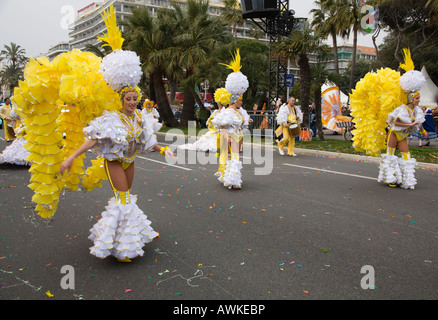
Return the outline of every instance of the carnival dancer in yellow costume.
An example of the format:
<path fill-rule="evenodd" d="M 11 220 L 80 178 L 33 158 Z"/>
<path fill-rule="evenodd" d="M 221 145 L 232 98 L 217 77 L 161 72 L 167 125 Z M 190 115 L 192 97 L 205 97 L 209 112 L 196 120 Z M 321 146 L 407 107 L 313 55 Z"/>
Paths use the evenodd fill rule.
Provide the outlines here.
<path fill-rule="evenodd" d="M 72 166 L 74 159 L 89 149 L 93 149 L 104 161 L 105 170 L 115 195 L 110 201 L 102 217 L 93 227 L 89 238 L 94 242 L 94 246 L 90 249 L 90 253 L 102 259 L 110 255 L 115 256 L 119 261 L 130 262 L 132 258 L 143 255 L 142 247 L 159 235 L 150 227 L 151 223 L 136 204 L 136 196 L 130 194 L 134 176 L 134 162 L 137 152 L 149 150 L 159 151 L 164 156 L 175 156 L 168 147 L 159 147 L 154 133 L 156 129 L 153 113 L 148 113 L 146 109 L 141 112 L 136 108 L 140 91 L 137 85 L 141 76 L 140 59 L 133 51 L 121 51 L 121 47 L 116 47 L 112 53 L 103 59 L 101 68 L 104 78 L 110 85 L 113 90 L 119 92 L 122 103 L 122 109 L 117 111 L 106 111 L 102 116 L 92 120 L 84 130 L 87 140 L 61 164 L 61 174 Z M 115 19 L 115 15 L 109 14 L 106 20 Z"/>
<path fill-rule="evenodd" d="M 406 71 L 403 75 L 388 68 L 379 70 L 375 73 L 369 73 L 359 82 L 350 97 L 350 101 L 356 129 L 353 132 L 353 146 L 360 151 L 364 151 L 373 156 L 379 156 L 381 150 L 386 148 L 386 153 L 381 155 L 378 180 L 393 187 L 398 185 L 405 189 L 414 189 L 417 182 L 415 178 L 415 170 L 416 160 L 411 157 L 407 141 L 407 136 L 418 131 L 425 120 L 423 112 L 418 105 L 420 97 L 419 92 L 425 81 L 421 72 L 414 70 L 414 65 L 409 50 L 404 49 L 405 63 L 399 66 Z M 396 148 L 401 152 L 401 159 L 395 155 Z"/>
<path fill-rule="evenodd" d="M 137 86 L 142 74 L 139 57 L 134 52 L 122 50 L 123 39 L 117 26 L 115 13 L 111 5 L 109 11 L 104 11 L 103 16 L 109 34 L 98 38 L 106 42 L 113 51 L 102 60 L 91 53 L 75 50 L 59 55 L 51 63 L 47 58 L 31 59 L 25 69 L 24 78 L 14 92 L 13 102 L 25 125 L 26 131 L 25 139 L 29 142 L 24 146 L 31 154 L 26 158 L 33 163 L 30 169 L 32 183 L 28 186 L 35 192 L 32 199 L 40 216 L 44 218 L 52 218 L 58 207 L 60 193 L 64 190 L 77 190 L 81 184 L 88 191 L 101 184 L 101 180 L 109 180 L 114 193 L 100 219 L 92 228 L 90 238 L 95 243 L 90 249 L 91 254 L 102 259 L 113 254 L 119 261 L 130 262 L 132 258 L 143 255 L 143 245 L 159 235 L 152 228 L 146 216 L 136 203 L 137 197 L 130 194 L 134 173 L 134 162 L 137 152 L 152 150 L 159 150 L 163 156 L 175 156 L 168 148 L 160 147 L 154 134 L 154 122 L 152 114 L 141 113 L 136 107 L 140 90 Z M 92 160 L 93 166 L 84 171 L 83 166 L 84 152 L 92 148 L 98 155 L 97 160 Z"/>
<path fill-rule="evenodd" d="M 242 104 L 242 95 L 245 93 L 249 86 L 247 78 L 241 71 L 240 56 L 238 49 L 233 60 L 227 67 L 234 71 L 226 78 L 225 89 L 230 95 L 230 105 L 222 112 L 212 120 L 213 125 L 220 131 L 219 140 L 219 169 L 216 175 L 221 183 L 230 189 L 240 189 L 242 185 L 242 173 L 241 175 L 242 163 L 240 160 L 240 148 L 239 143 L 243 136 L 242 127 L 246 120 L 239 110 Z"/>
<path fill-rule="evenodd" d="M 153 102 L 148 99 L 146 99 L 143 104 L 142 115 L 145 116 L 149 116 L 149 114 L 152 114 L 153 120 L 154 121 L 153 130 L 154 132 L 158 132 L 161 129 L 162 125 L 159 121 L 160 116 L 156 108 L 154 108 L 153 103 Z"/>
<path fill-rule="evenodd" d="M 10 103 L 10 99 L 6 98 L 4 103 L 0 108 L 0 117 L 3 119 L 5 136 L 5 140 L 9 142 L 15 139 L 15 135 L 14 130 L 15 121 L 11 116 L 12 106 Z"/>
<path fill-rule="evenodd" d="M 22 165 L 29 166 L 32 164 L 26 160 L 30 153 L 25 148 L 26 141 L 24 138 L 25 132 L 25 128 L 20 118 L 15 111 L 14 106 L 10 112 L 10 116 L 13 121 L 15 121 L 14 127 L 14 131 L 16 138 L 10 145 L 6 147 L 4 151 L 0 155 L 0 163 L 8 163 L 18 165 Z"/>
<path fill-rule="evenodd" d="M 278 146 L 278 150 L 280 155 L 284 155 L 283 147 L 287 144 L 288 148 L 287 154 L 290 156 L 296 156 L 294 151 L 295 141 L 295 137 L 300 134 L 300 125 L 303 120 L 303 116 L 301 110 L 295 106 L 295 98 L 291 96 L 287 104 L 283 104 L 280 108 L 277 115 L 277 122 L 279 126 L 275 132 L 277 137 L 283 134 L 283 138 L 279 141 L 277 139 Z"/>

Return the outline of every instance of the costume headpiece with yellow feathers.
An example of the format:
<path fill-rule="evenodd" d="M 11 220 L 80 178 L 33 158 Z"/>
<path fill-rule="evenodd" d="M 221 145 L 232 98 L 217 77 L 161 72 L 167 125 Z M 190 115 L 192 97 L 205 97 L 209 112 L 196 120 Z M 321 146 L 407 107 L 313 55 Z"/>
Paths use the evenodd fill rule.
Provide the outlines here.
<path fill-rule="evenodd" d="M 121 32 L 118 28 L 116 22 L 116 15 L 112 5 L 107 12 L 105 9 L 102 14 L 107 30 L 107 34 L 97 38 L 107 43 L 106 46 L 110 46 L 113 52 L 103 58 L 100 71 L 102 74 L 105 80 L 113 90 L 119 92 L 122 97 L 126 92 L 135 91 L 139 93 L 137 86 L 140 81 L 142 74 L 140 60 L 137 54 L 132 51 L 122 50 L 122 46 L 124 41 Z"/>
<path fill-rule="evenodd" d="M 420 71 L 414 70 L 415 66 L 411 57 L 410 49 L 403 49 L 404 58 L 405 62 L 400 64 L 400 68 L 406 71 L 400 78 L 400 86 L 404 91 L 408 93 L 407 103 L 412 103 L 413 99 L 418 95 L 421 88 L 425 84 L 425 79 L 423 75 Z"/>
<path fill-rule="evenodd" d="M 225 88 L 230 94 L 230 103 L 232 104 L 238 101 L 248 88 L 249 84 L 247 77 L 240 71 L 241 67 L 241 60 L 240 56 L 239 49 L 237 49 L 233 61 L 228 65 L 222 64 L 233 71 L 227 78 L 225 84 Z"/>

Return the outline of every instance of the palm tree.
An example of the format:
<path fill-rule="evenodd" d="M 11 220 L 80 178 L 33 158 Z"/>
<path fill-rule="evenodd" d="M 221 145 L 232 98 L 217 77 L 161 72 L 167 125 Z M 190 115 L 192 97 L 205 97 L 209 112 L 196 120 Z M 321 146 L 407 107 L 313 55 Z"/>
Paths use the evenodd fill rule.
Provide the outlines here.
<path fill-rule="evenodd" d="M 166 126 L 173 127 L 177 127 L 179 124 L 175 118 L 168 101 L 163 79 L 163 77 L 169 56 L 167 50 L 171 44 L 169 35 L 164 30 L 160 28 L 159 21 L 150 16 L 146 7 L 140 7 L 132 9 L 132 15 L 120 23 L 125 26 L 124 35 L 126 48 L 134 51 L 138 54 L 142 62 L 142 67 L 145 73 L 148 73 L 153 83 L 153 89 L 161 118 Z"/>
<path fill-rule="evenodd" d="M 111 53 L 111 49 L 109 46 L 105 46 L 105 44 L 104 42 L 100 42 L 98 45 L 86 44 L 85 49 L 85 51 L 90 52 L 94 54 L 98 57 L 102 58 Z"/>
<path fill-rule="evenodd" d="M 11 42 L 10 45 L 5 45 L 4 47 L 5 49 L 0 52 L 0 61 L 6 60 L 6 67 L 1 71 L 0 75 L 0 79 L 1 85 L 8 85 L 10 92 L 12 92 L 14 87 L 17 87 L 19 80 L 21 80 L 25 65 L 28 59 L 25 55 L 25 50 L 21 46 Z"/>
<path fill-rule="evenodd" d="M 12 94 L 14 88 L 18 86 L 19 81 L 22 80 L 23 69 L 19 69 L 15 68 L 11 65 L 7 65 L 4 69 L 0 71 L 0 88 L 4 86 L 8 88 L 9 93 Z"/>
<path fill-rule="evenodd" d="M 183 110 L 181 116 L 181 125 L 185 126 L 187 122 L 194 119 L 194 108 L 195 100 L 199 101 L 199 97 L 195 91 L 196 80 L 200 66 L 208 61 L 208 57 L 221 45 L 226 37 L 226 34 L 223 29 L 223 23 L 219 18 L 209 17 L 208 13 L 209 3 L 205 0 L 187 0 L 187 9 L 183 10 L 177 3 L 172 3 L 173 9 L 163 9 L 163 13 L 166 17 L 162 22 L 166 27 L 174 35 L 172 39 L 173 47 L 168 48 L 170 59 L 167 65 L 167 71 L 180 76 L 179 82 L 184 92 Z M 174 70 L 179 68 L 179 72 Z"/>
<path fill-rule="evenodd" d="M 343 38 L 347 36 L 350 25 L 346 19 L 342 15 L 338 14 L 338 1 L 334 0 L 321 0 L 314 3 L 319 7 L 310 11 L 313 15 L 311 26 L 323 39 L 327 39 L 328 35 L 332 37 L 333 45 L 333 51 L 335 67 L 335 72 L 339 74 L 338 50 L 337 41 L 337 36 L 341 36 Z"/>
<path fill-rule="evenodd" d="M 348 25 L 348 27 L 341 31 L 345 33 L 348 37 L 352 28 L 353 34 L 353 50 L 351 66 L 351 71 L 349 87 L 349 91 L 350 93 L 355 84 L 354 79 L 354 75 L 357 58 L 357 47 L 358 33 L 360 26 L 361 22 L 359 18 L 360 16 L 361 0 L 336 0 L 337 11 L 338 15 L 342 17 Z"/>
<path fill-rule="evenodd" d="M 221 18 L 225 21 L 227 21 L 229 25 L 232 30 L 235 43 L 237 43 L 237 26 L 242 26 L 245 20 L 244 18 L 243 20 L 242 13 L 242 9 L 238 1 L 239 0 L 222 0 L 222 1 L 224 5 L 223 11 L 221 13 Z"/>
<path fill-rule="evenodd" d="M 274 44 L 274 48 L 273 53 L 286 58 L 289 58 L 298 64 L 300 72 L 300 95 L 301 109 L 303 113 L 303 127 L 309 127 L 309 113 L 310 91 L 310 68 L 308 55 L 312 53 L 315 54 L 327 54 L 328 47 L 321 44 L 321 38 L 315 35 L 310 27 L 303 25 L 303 28 L 294 30 L 286 37 L 282 37 L 278 42 Z"/>

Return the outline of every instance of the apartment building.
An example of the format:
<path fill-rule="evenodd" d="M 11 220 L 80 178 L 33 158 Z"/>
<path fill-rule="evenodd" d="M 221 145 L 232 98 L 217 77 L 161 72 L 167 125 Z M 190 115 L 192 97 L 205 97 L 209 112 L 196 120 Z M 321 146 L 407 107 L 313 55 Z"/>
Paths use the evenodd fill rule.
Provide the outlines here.
<path fill-rule="evenodd" d="M 341 44 L 338 48 L 339 72 L 342 74 L 347 70 L 348 66 L 352 59 L 353 51 L 353 44 Z M 357 46 L 357 59 L 363 59 L 369 61 L 375 61 L 377 57 L 375 48 L 373 47 L 361 46 Z M 327 69 L 330 71 L 334 71 L 334 60 L 330 60 L 327 65 Z"/>
<path fill-rule="evenodd" d="M 146 6 L 150 14 L 155 16 L 159 8 L 172 6 L 169 0 L 110 0 L 103 2 L 94 2 L 78 11 L 78 15 L 72 26 L 70 27 L 71 31 L 69 35 L 71 39 L 69 43 L 71 49 L 77 49 L 84 50 L 87 44 L 98 45 L 97 37 L 106 31 L 105 25 L 101 15 L 102 11 L 107 9 L 113 4 L 118 19 L 122 20 L 131 14 L 131 10 L 136 7 L 142 6 Z M 224 6 L 222 0 L 209 0 L 209 11 L 210 15 L 216 16 L 220 15 L 221 10 Z M 238 28 L 237 35 L 240 38 L 251 38 L 249 35 L 250 30 L 249 23 L 245 22 L 243 26 Z M 186 0 L 175 0 L 182 5 L 186 4 Z M 269 40 L 266 36 L 264 41 L 268 42 Z"/>
<path fill-rule="evenodd" d="M 342 74 L 347 71 L 348 67 L 351 62 L 353 53 L 353 44 L 343 44 L 338 46 L 338 59 L 339 73 Z M 374 47 L 361 46 L 357 46 L 357 59 L 363 59 L 369 61 L 375 61 L 377 57 L 376 51 Z M 294 75 L 296 80 L 300 80 L 299 67 L 295 64 L 290 64 L 290 67 L 288 69 L 288 73 Z M 335 68 L 334 59 L 332 58 L 327 61 L 326 65 L 328 72 L 334 72 Z M 309 54 L 308 56 L 310 65 L 318 63 L 318 56 L 314 54 Z"/>

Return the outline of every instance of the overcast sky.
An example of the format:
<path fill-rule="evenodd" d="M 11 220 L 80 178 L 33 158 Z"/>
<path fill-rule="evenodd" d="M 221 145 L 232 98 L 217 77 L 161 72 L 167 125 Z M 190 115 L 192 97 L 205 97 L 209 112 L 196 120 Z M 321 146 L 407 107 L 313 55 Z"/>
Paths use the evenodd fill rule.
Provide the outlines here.
<path fill-rule="evenodd" d="M 92 0 L 0 0 L 0 49 L 3 49 L 5 44 L 9 45 L 12 41 L 13 42 L 25 49 L 27 56 L 34 56 L 47 53 L 50 47 L 60 42 L 69 40 L 68 33 L 66 26 L 72 16 L 76 14 L 78 10 L 92 3 Z M 295 17 L 311 17 L 309 12 L 314 6 L 314 0 L 290 0 L 290 8 L 296 11 Z M 371 35 L 366 36 L 360 35 L 358 44 L 368 46 L 372 46 Z M 352 39 L 344 41 L 352 43 Z"/>

